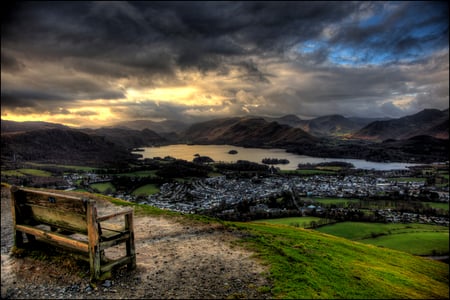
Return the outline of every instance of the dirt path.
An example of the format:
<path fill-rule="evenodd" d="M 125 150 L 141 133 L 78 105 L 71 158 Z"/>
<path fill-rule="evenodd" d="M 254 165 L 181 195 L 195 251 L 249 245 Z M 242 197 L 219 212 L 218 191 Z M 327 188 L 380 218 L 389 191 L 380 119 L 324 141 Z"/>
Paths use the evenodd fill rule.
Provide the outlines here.
<path fill-rule="evenodd" d="M 103 282 L 93 289 L 89 286 L 88 275 L 89 271 L 85 265 L 77 265 L 69 262 L 58 266 L 48 261 L 37 260 L 30 257 L 16 258 L 9 255 L 13 240 L 12 236 L 11 215 L 8 190 L 2 187 L 1 209 L 1 298 L 90 298 L 94 299 L 119 298 L 178 298 L 182 299 L 217 298 L 269 298 L 270 295 L 260 292 L 260 287 L 269 284 L 262 274 L 267 270 L 252 257 L 252 253 L 232 244 L 237 238 L 232 232 L 228 232 L 218 225 L 204 225 L 180 223 L 165 217 L 135 217 L 135 232 L 137 259 L 137 269 L 129 273 L 125 267 L 114 273 L 112 278 Z M 106 254 L 114 256 L 114 250 Z"/>

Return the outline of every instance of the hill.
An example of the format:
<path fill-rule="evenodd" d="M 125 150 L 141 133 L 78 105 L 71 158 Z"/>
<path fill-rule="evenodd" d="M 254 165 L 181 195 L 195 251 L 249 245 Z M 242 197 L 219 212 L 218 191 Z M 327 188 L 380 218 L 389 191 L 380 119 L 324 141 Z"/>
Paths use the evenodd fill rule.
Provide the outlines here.
<path fill-rule="evenodd" d="M 159 145 L 168 141 L 150 129 L 138 130 L 115 128 L 85 129 L 74 129 L 64 125 L 44 122 L 17 122 L 2 120 L 1 137 L 2 155 L 2 163 L 29 161 L 57 163 L 61 164 L 74 163 L 79 165 L 98 166 L 125 164 L 136 157 L 130 153 L 130 150 L 137 147 Z"/>
<path fill-rule="evenodd" d="M 327 115 L 308 120 L 303 120 L 294 115 L 287 115 L 279 118 L 264 118 L 269 121 L 273 121 L 293 127 L 299 128 L 312 135 L 320 137 L 341 137 L 341 136 L 354 133 L 371 122 L 379 120 L 380 119 L 366 118 L 347 118 L 341 115 Z"/>
<path fill-rule="evenodd" d="M 221 222 L 194 215 L 183 215 L 98 195 L 78 194 L 110 201 L 122 205 L 133 205 L 135 209 L 135 220 L 137 269 L 131 273 L 124 270 L 117 271 L 110 280 L 102 282 L 96 291 L 90 288 L 82 265 L 68 262 L 66 256 L 57 263 L 48 258 L 40 260 L 30 257 L 20 258 L 7 256 L 3 251 L 11 246 L 12 240 L 11 217 L 6 194 L 2 187 L 2 298 L 28 297 L 33 298 L 49 297 L 72 298 L 254 298 L 290 298 L 356 299 L 406 298 L 439 299 L 448 298 L 448 265 L 402 252 L 372 246 L 312 231 L 286 226 L 250 223 Z"/>
<path fill-rule="evenodd" d="M 2 118 L 1 123 L 1 131 L 2 133 L 19 132 L 24 132 L 33 130 L 54 129 L 70 129 L 70 127 L 61 124 L 45 122 L 37 121 L 15 122 L 16 121 L 3 120 Z"/>
<path fill-rule="evenodd" d="M 158 145 L 166 142 L 166 139 L 162 137 L 155 132 L 149 129 L 137 130 L 121 128 L 104 127 L 106 128 L 92 129 L 83 129 L 82 131 L 91 135 L 95 135 L 105 137 L 106 140 L 122 147 L 126 149 L 130 149 L 138 147 L 150 146 L 154 145 Z"/>
<path fill-rule="evenodd" d="M 316 143 L 317 139 L 299 128 L 293 128 L 287 125 L 280 124 L 276 122 L 268 122 L 263 118 L 255 117 L 247 118 L 226 118 L 197 123 L 189 127 L 183 135 L 183 139 L 191 143 L 204 144 L 228 144 L 247 147 L 285 147 L 289 145 L 296 145 L 300 144 L 305 145 Z"/>
<path fill-rule="evenodd" d="M 126 163 L 135 157 L 127 150 L 107 140 L 103 137 L 95 135 L 90 135 L 77 130 L 65 129 L 55 129 L 50 129 L 34 130 L 22 132 L 2 133 L 1 138 L 1 151 L 2 164 L 25 161 L 30 161 L 65 164 L 74 164 L 90 166 L 98 166 L 128 164 Z"/>
<path fill-rule="evenodd" d="M 413 115 L 385 121 L 378 121 L 371 123 L 352 135 L 352 138 L 359 139 L 364 139 L 378 141 L 389 139 L 407 139 L 419 135 L 429 135 L 438 138 L 448 139 L 449 129 L 448 125 L 449 115 L 449 110 L 447 109 L 442 111 L 435 109 L 426 109 Z"/>

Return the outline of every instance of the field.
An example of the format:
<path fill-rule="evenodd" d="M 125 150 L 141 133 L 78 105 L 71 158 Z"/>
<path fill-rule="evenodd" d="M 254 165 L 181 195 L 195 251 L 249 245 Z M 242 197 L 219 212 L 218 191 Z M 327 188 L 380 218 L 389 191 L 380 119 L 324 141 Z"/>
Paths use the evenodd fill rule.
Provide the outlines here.
<path fill-rule="evenodd" d="M 85 171 L 87 172 L 97 170 L 98 168 L 83 166 L 68 165 L 50 164 L 44 164 L 38 163 L 28 162 L 25 164 L 34 167 L 39 167 L 44 168 L 46 167 L 59 168 L 71 170 L 81 171 Z"/>
<path fill-rule="evenodd" d="M 32 176 L 49 177 L 52 175 L 51 173 L 46 171 L 35 169 L 15 169 L 17 170 L 12 170 L 2 171 L 2 175 L 11 176 L 16 176 L 20 177 L 28 175 Z"/>
<path fill-rule="evenodd" d="M 112 193 L 116 191 L 115 187 L 109 182 L 105 182 L 107 183 L 95 183 L 90 185 L 91 187 L 101 193 Z"/>
<path fill-rule="evenodd" d="M 315 229 L 320 232 L 342 237 L 355 241 L 407 252 L 416 255 L 440 255 L 449 253 L 449 232 L 447 227 L 424 224 L 387 224 L 373 223 L 351 222 L 344 222 L 325 226 Z"/>
<path fill-rule="evenodd" d="M 149 170 L 145 171 L 138 171 L 127 173 L 116 174 L 119 176 L 137 177 L 148 177 L 155 176 L 156 170 Z"/>
<path fill-rule="evenodd" d="M 260 223 L 286 225 L 297 227 L 305 228 L 309 227 L 311 221 L 313 221 L 317 222 L 323 219 L 316 217 L 289 217 L 287 218 L 270 219 L 262 220 L 258 220 L 253 222 Z"/>
<path fill-rule="evenodd" d="M 338 205 L 342 204 L 343 205 L 347 208 L 348 204 L 359 204 L 359 200 L 358 199 L 340 198 L 313 198 L 316 203 L 320 203 L 322 206 L 327 205 Z"/>
<path fill-rule="evenodd" d="M 426 206 L 428 205 L 433 208 L 442 209 L 448 211 L 449 211 L 449 205 L 448 203 L 438 202 L 423 202 L 423 205 Z"/>
<path fill-rule="evenodd" d="M 159 192 L 159 188 L 154 184 L 147 184 L 145 185 L 140 187 L 135 190 L 134 190 L 132 194 L 136 196 L 143 195 L 145 196 L 155 194 Z"/>

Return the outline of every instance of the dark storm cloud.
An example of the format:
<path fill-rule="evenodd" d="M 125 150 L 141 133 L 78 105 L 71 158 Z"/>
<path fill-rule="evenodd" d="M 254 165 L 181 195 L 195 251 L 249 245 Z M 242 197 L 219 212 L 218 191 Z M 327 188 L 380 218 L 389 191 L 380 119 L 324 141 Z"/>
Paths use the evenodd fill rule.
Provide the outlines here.
<path fill-rule="evenodd" d="M 13 56 L 8 54 L 7 53 L 2 51 L 1 56 L 1 69 L 4 70 L 11 72 L 18 71 L 19 71 L 25 67 L 25 65 L 18 60 Z"/>
<path fill-rule="evenodd" d="M 181 118 L 213 111 L 273 114 L 295 113 L 309 115 L 320 115 L 324 113 L 359 114 L 369 115 L 374 111 L 385 112 L 391 110 L 393 115 L 426 106 L 427 101 L 440 108 L 448 104 L 448 4 L 440 2 L 186 2 L 22 2 L 8 6 L 2 17 L 2 107 L 43 108 L 46 104 L 66 108 L 80 100 L 114 100 L 127 98 L 127 89 L 144 90 L 161 87 L 200 85 L 209 94 L 220 95 L 228 109 L 215 107 L 211 104 L 199 105 L 192 109 L 168 103 L 127 101 L 128 109 L 111 105 L 111 110 L 127 117 L 158 117 Z M 393 101 L 403 101 L 400 94 L 410 97 L 409 108 L 399 108 Z"/>

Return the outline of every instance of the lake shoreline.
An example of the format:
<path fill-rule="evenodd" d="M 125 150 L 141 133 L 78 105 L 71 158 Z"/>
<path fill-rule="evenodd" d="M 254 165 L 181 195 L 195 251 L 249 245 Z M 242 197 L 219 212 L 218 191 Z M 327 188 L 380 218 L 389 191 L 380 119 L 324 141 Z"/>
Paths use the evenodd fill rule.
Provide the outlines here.
<path fill-rule="evenodd" d="M 164 146 L 150 147 L 139 147 L 145 151 L 133 152 L 131 153 L 141 155 L 141 159 L 149 158 L 170 156 L 179 159 L 183 159 L 188 161 L 192 161 L 196 153 L 202 156 L 207 156 L 218 162 L 235 162 L 238 160 L 246 160 L 258 163 L 262 163 L 262 159 L 267 158 L 287 159 L 290 163 L 283 165 L 276 165 L 282 170 L 296 170 L 299 163 L 303 164 L 308 163 L 314 164 L 326 162 L 336 161 L 352 163 L 356 169 L 379 170 L 405 170 L 409 167 L 415 166 L 420 164 L 393 162 L 374 162 L 360 159 L 340 158 L 331 158 L 315 157 L 287 152 L 286 149 L 276 148 L 264 148 L 260 147 L 254 148 L 229 145 L 205 145 L 183 144 L 173 144 Z M 229 150 L 237 150 L 237 154 L 229 154 Z"/>

